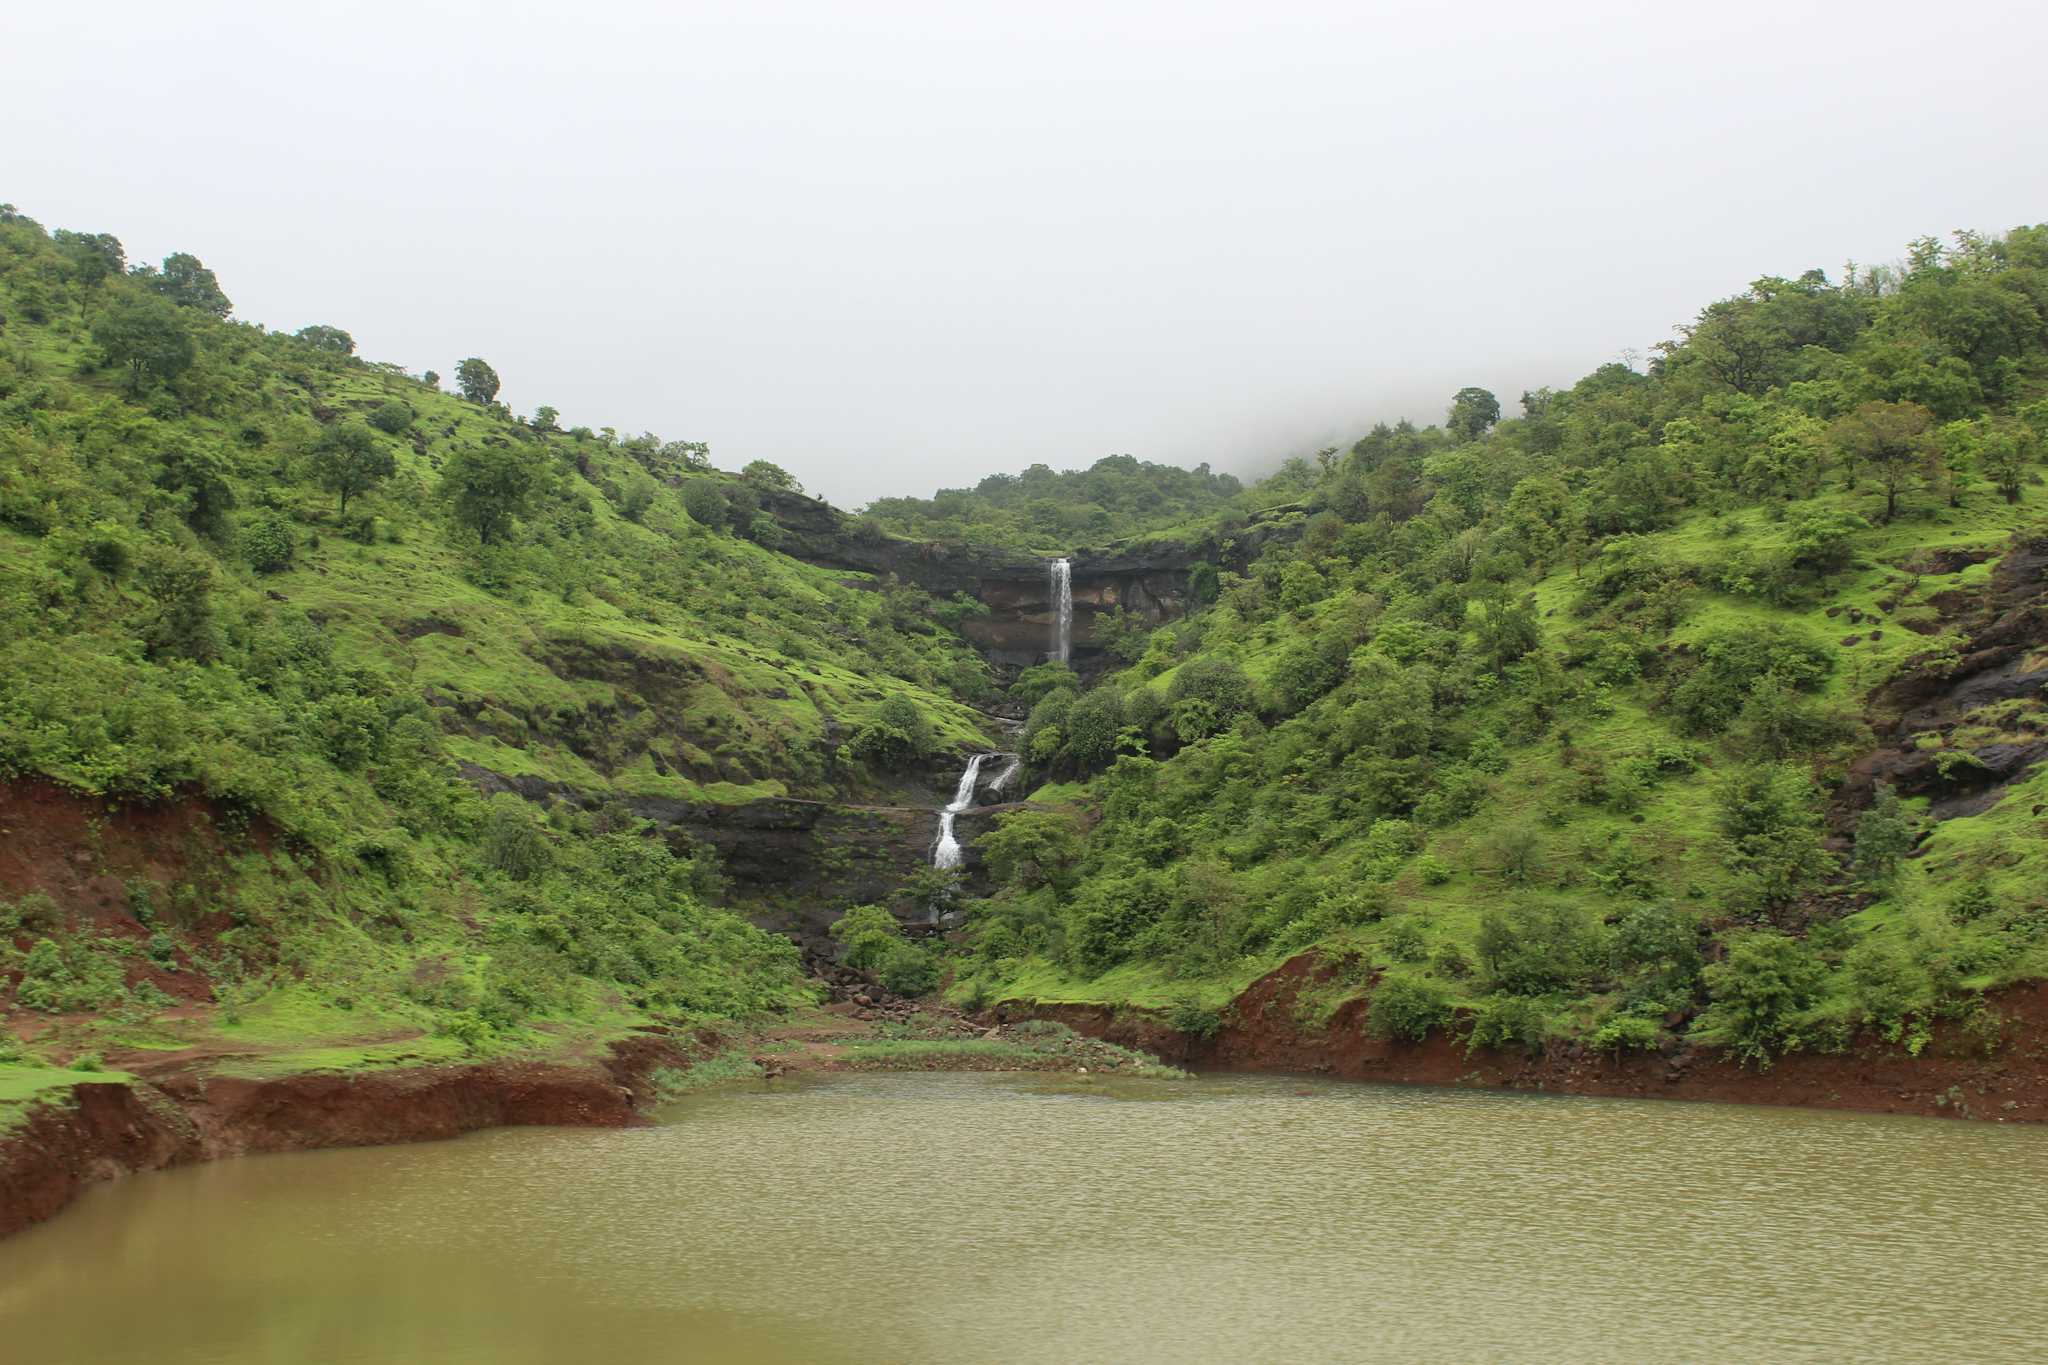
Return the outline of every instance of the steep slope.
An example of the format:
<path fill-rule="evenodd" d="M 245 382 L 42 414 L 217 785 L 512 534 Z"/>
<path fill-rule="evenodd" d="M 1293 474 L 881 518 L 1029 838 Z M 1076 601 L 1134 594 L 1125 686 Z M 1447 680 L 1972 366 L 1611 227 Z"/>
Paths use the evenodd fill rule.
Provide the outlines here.
<path fill-rule="evenodd" d="M 1282 474 L 1313 512 L 1237 574 L 1221 564 L 1214 606 L 1120 645 L 1131 666 L 1085 691 L 1055 676 L 1026 674 L 1026 745 L 1044 789 L 977 840 L 999 890 L 973 910 L 957 951 L 958 998 L 1140 1006 L 1198 1036 L 1237 1026 L 1240 992 L 1303 949 L 1330 966 L 1288 999 L 1311 1052 L 1329 1026 L 1394 1042 L 1453 1037 L 1466 1047 L 1679 1053 L 1703 1045 L 1759 1068 L 1792 1051 L 1841 1051 L 1871 1039 L 1915 1055 L 1946 1026 L 1999 1049 L 2007 990 L 2048 974 L 2048 771 L 2041 766 L 2047 653 L 2040 460 L 2048 406 L 2048 229 L 1915 245 L 1909 263 L 1846 281 L 1768 279 L 1706 311 L 1646 374 L 1608 365 L 1566 392 L 1524 394 L 1522 416 L 1502 421 L 1491 394 L 1461 392 L 1442 428 L 1379 427 L 1342 456 Z"/>

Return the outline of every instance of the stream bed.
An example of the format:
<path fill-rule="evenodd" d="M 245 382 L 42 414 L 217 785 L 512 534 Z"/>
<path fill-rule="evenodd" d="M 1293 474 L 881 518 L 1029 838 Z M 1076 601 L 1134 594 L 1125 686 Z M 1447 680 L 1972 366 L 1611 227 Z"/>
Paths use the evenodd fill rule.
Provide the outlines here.
<path fill-rule="evenodd" d="M 1424 1360 L 2012 1360 L 2036 1354 L 2048 1316 L 2048 1130 L 1789 1110 L 1429 1090 L 1255 1076 L 1143 1082 L 1032 1074 L 841 1075 L 743 1086 L 687 1098 L 642 1130 L 501 1130 L 445 1143 L 241 1159 L 96 1187 L 54 1222 L 0 1244 L 0 1357 L 28 1362 L 243 1365 L 252 1362 L 952 1362 Z"/>

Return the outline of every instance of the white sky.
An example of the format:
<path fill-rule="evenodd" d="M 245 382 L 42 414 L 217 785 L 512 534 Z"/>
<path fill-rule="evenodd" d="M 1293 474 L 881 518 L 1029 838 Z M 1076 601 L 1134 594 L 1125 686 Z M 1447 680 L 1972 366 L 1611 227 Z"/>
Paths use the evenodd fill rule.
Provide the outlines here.
<path fill-rule="evenodd" d="M 1108 452 L 1250 472 L 1401 414 L 1434 421 L 1461 384 L 1493 387 L 1510 409 L 1522 388 L 1569 381 L 1760 275 L 1897 257 L 1910 236 L 2048 220 L 2048 124 L 2039 106 L 2048 6 L 1991 0 L 1948 11 L 1901 3 L 1301 3 L 1296 0 L 954 3 L 218 4 L 11 5 L 0 23 L 0 195 L 51 227 L 114 231 L 138 260 L 190 249 L 216 270 L 241 317 L 288 330 L 317 320 L 348 328 L 367 357 L 448 374 L 469 353 L 494 363 L 517 410 L 553 403 L 568 422 L 710 441 L 721 466 L 767 457 L 842 504 L 965 482 L 1035 461 L 1081 466 Z"/>

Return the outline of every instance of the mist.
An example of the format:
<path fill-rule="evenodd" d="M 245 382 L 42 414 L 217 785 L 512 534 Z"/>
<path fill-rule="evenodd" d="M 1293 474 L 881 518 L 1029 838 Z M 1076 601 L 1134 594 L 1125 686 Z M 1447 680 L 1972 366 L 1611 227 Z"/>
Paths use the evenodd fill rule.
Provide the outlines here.
<path fill-rule="evenodd" d="M 1401 415 L 1432 422 L 1466 383 L 1514 397 L 1656 344 L 1703 305 L 1760 275 L 1897 257 L 1910 237 L 2048 218 L 2048 129 L 2032 107 L 2048 12 L 2015 2 L 1974 6 L 1968 61 L 1943 61 L 1923 6 L 1737 3 L 1675 10 L 1630 4 L 958 4 L 186 5 L 111 3 L 17 9 L 0 56 L 0 195 L 49 226 L 115 232 L 137 261 L 190 250 L 216 270 L 240 317 L 282 330 L 326 322 L 351 331 L 364 357 L 447 374 L 472 353 L 494 364 L 516 411 L 553 404 L 567 423 L 707 441 L 722 467 L 768 458 L 841 505 L 961 484 L 1035 462 L 1081 467 L 1109 452 L 1250 474 Z"/>

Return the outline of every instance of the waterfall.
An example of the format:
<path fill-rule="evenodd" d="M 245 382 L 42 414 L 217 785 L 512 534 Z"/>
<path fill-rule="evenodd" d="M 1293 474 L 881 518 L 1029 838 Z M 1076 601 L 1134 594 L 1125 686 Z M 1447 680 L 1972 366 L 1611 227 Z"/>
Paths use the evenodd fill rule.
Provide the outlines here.
<path fill-rule="evenodd" d="M 955 817 L 973 804 L 981 764 L 990 755 L 978 754 L 970 759 L 959 781 L 952 802 L 940 812 L 939 837 L 934 847 L 932 863 L 934 867 L 941 870 L 958 868 L 963 860 L 963 852 L 954 835 Z"/>
<path fill-rule="evenodd" d="M 1008 754 L 1009 762 L 1003 769 L 988 785 L 988 790 L 992 795 L 1003 792 L 1009 783 L 1016 775 L 1022 767 L 1022 759 L 1020 754 Z"/>
<path fill-rule="evenodd" d="M 1062 663 L 1068 662 L 1071 648 L 1072 602 L 1070 560 L 1062 558 L 1053 561 L 1049 567 L 1050 595 L 1055 614 L 1051 658 Z"/>

